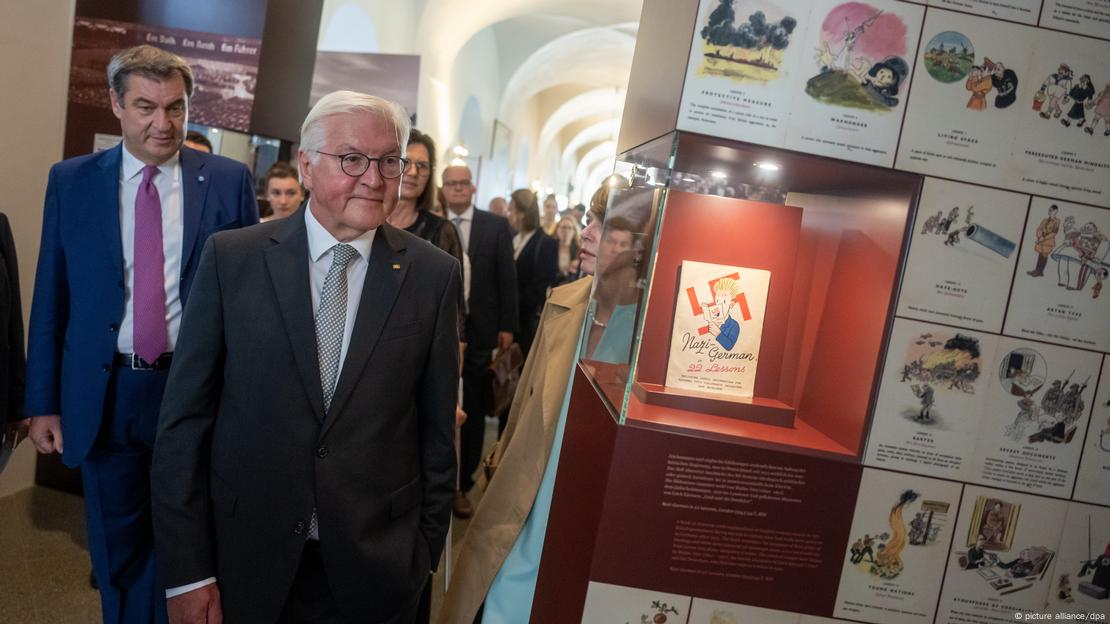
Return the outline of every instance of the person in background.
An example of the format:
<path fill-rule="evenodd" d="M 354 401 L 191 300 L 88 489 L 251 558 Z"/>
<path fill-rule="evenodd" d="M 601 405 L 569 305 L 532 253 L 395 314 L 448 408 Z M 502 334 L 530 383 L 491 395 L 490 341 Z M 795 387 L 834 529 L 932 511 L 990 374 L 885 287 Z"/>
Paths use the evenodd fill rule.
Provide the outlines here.
<path fill-rule="evenodd" d="M 513 252 L 516 270 L 519 314 L 519 329 L 516 338 L 525 357 L 529 353 L 549 288 L 554 285 L 558 272 L 558 243 L 540 227 L 540 217 L 535 194 L 529 189 L 518 189 L 512 193 L 509 205 L 509 223 L 517 233 L 513 238 Z"/>
<path fill-rule="evenodd" d="M 641 292 L 638 283 L 639 267 L 638 254 L 634 247 L 634 234 L 636 227 L 624 217 L 612 217 L 606 221 L 598 251 L 597 285 L 594 297 L 597 305 L 589 313 L 590 326 L 582 356 L 587 359 L 609 362 L 627 362 L 629 358 L 633 326 Z"/>
<path fill-rule="evenodd" d="M 610 190 L 608 183 L 597 190 L 591 201 L 588 226 L 581 233 L 580 265 L 584 278 L 554 289 L 545 306 L 534 343 L 536 347 L 525 363 L 506 426 L 489 461 L 496 469 L 462 541 L 451 584 L 439 615 L 438 624 L 497 624 L 529 621 L 564 431 L 572 389 L 572 373 L 581 341 L 567 339 L 582 333 L 597 264 L 601 230 Z M 557 418 L 545 418 L 545 414 L 558 414 Z"/>
<path fill-rule="evenodd" d="M 295 213 L 305 198 L 304 190 L 300 183 L 297 171 L 287 163 L 278 161 L 268 170 L 266 178 L 266 196 L 271 212 L 263 221 L 285 218 Z"/>
<path fill-rule="evenodd" d="M 465 330 L 465 287 L 470 269 L 467 256 L 463 253 L 457 230 L 449 221 L 432 213 L 431 208 L 435 200 L 436 186 L 430 181 L 436 166 L 436 147 L 431 137 L 414 128 L 410 132 L 406 153 L 409 164 L 401 180 L 400 195 L 395 206 L 387 218 L 387 223 L 407 231 L 429 242 L 455 257 L 462 268 L 464 277 L 458 298 L 459 308 L 459 334 L 461 339 Z M 415 624 L 426 624 L 430 618 L 432 584 L 430 579 L 422 594 Z M 456 408 L 455 445 L 459 446 L 460 429 L 467 416 L 459 404 Z M 465 342 L 460 342 L 460 365 Z"/>
<path fill-rule="evenodd" d="M 113 114 L 120 120 L 123 141 L 115 148 L 62 161 L 51 168 L 45 197 L 43 225 L 29 329 L 26 406 L 31 419 L 30 437 L 39 453 L 61 453 L 64 465 L 81 468 L 89 546 L 105 622 L 166 622 L 166 596 L 156 572 L 151 515 L 151 464 L 158 416 L 169 367 L 179 346 L 178 333 L 205 242 L 213 232 L 253 225 L 258 219 L 254 188 L 249 171 L 242 163 L 182 146 L 194 82 L 192 70 L 182 58 L 149 45 L 117 51 L 108 64 L 108 96 Z"/>
<path fill-rule="evenodd" d="M 434 201 L 429 211 L 433 214 L 442 218 L 447 218 L 447 202 L 445 194 L 442 187 L 435 187 L 435 192 Z"/>
<path fill-rule="evenodd" d="M 559 213 L 557 197 L 553 194 L 548 194 L 544 200 L 542 207 L 541 222 L 540 224 L 543 231 L 549 236 L 554 236 Z"/>
<path fill-rule="evenodd" d="M 558 267 L 557 284 L 566 283 L 577 279 L 579 271 L 579 261 L 578 254 L 581 242 L 579 228 L 573 217 L 568 213 L 562 216 L 556 226 L 555 237 L 558 242 Z"/>
<path fill-rule="evenodd" d="M 0 433 L 6 427 L 11 428 L 19 438 L 25 436 L 29 423 L 25 418 L 24 401 L 26 366 L 24 347 L 24 329 L 17 257 L 14 240 L 8 218 L 4 213 L 0 213 L 0 337 L 0 411 Z"/>
<path fill-rule="evenodd" d="M 463 370 L 463 408 L 468 417 L 461 430 L 460 488 L 454 499 L 455 516 L 466 518 L 473 514 L 473 507 L 465 495 L 474 485 L 473 475 L 481 460 L 485 431 L 484 418 L 492 411 L 492 383 L 489 369 L 494 349 L 510 348 L 519 324 L 518 292 L 511 233 L 507 220 L 475 207 L 473 201 L 475 191 L 470 170 L 465 166 L 449 166 L 442 173 L 443 188 L 450 219 L 458 229 L 463 249 L 469 257 L 472 269 L 468 302 Z"/>
<path fill-rule="evenodd" d="M 208 153 L 213 153 L 213 146 L 207 137 L 203 134 L 197 131 L 190 130 L 186 134 L 184 145 L 192 149 Z"/>
<path fill-rule="evenodd" d="M 584 218 L 586 214 L 586 205 L 579 203 L 569 209 L 576 223 L 580 227 L 585 227 Z"/>
<path fill-rule="evenodd" d="M 490 213 L 506 218 L 508 217 L 507 210 L 508 204 L 504 197 L 496 196 L 490 200 L 488 207 Z"/>

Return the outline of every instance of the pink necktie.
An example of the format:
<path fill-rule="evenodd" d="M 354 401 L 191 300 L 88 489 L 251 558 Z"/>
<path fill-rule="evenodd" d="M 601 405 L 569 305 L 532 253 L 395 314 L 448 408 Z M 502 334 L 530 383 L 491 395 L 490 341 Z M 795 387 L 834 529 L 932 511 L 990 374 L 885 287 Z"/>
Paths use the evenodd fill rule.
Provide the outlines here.
<path fill-rule="evenodd" d="M 153 363 L 166 350 L 168 342 L 165 310 L 164 258 L 162 236 L 161 202 L 153 178 L 160 172 L 156 167 L 148 165 L 143 168 L 143 178 L 138 190 L 135 206 L 133 311 L 134 319 L 134 352 L 147 363 Z"/>

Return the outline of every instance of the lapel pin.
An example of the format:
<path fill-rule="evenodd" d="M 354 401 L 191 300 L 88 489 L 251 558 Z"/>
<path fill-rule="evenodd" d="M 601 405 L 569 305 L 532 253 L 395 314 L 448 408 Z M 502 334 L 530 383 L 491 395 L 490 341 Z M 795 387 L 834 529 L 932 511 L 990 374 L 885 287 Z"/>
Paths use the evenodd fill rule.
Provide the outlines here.
<path fill-rule="evenodd" d="M 205 181 L 205 177 L 203 175 L 199 175 L 197 178 L 198 183 L 199 182 L 203 182 Z"/>
<path fill-rule="evenodd" d="M 398 270 L 402 267 L 400 266 L 402 265 L 394 263 L 396 264 L 392 264 L 392 269 L 397 270 Z"/>

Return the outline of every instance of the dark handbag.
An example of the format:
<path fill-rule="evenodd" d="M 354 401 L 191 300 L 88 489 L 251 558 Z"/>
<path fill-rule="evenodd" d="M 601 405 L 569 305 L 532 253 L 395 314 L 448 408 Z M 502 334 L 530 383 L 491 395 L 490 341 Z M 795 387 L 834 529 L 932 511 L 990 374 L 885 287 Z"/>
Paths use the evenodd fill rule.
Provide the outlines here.
<path fill-rule="evenodd" d="M 524 357 L 518 344 L 514 342 L 509 348 L 499 350 L 489 367 L 493 377 L 492 383 L 493 389 L 492 415 L 499 416 L 508 410 L 517 386 L 524 361 Z"/>

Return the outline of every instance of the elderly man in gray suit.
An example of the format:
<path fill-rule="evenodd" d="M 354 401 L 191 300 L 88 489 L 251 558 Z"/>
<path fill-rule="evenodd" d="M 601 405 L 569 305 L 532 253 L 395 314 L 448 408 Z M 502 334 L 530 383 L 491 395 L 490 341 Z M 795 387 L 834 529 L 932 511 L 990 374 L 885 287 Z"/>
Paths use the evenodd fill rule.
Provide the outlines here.
<path fill-rule="evenodd" d="M 168 381 L 156 443 L 152 482 L 156 544 L 172 622 L 411 622 L 424 584 L 438 561 L 446 535 L 455 483 L 454 422 L 458 375 L 457 297 L 460 275 L 457 260 L 426 242 L 383 222 L 398 197 L 409 125 L 404 109 L 379 97 L 338 91 L 322 98 L 307 116 L 301 131 L 299 165 L 311 200 L 290 218 L 212 237 L 204 252 L 182 326 L 182 338 Z"/>

